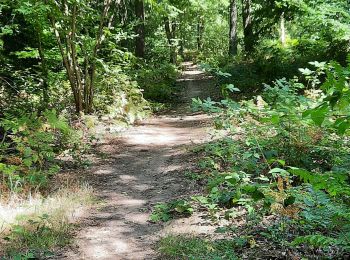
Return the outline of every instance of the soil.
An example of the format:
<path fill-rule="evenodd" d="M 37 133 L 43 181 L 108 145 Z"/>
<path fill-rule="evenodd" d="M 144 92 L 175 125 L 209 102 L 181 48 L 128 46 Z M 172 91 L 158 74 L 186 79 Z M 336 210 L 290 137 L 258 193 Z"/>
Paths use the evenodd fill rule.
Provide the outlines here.
<path fill-rule="evenodd" d="M 193 216 L 187 219 L 180 219 L 164 224 L 151 223 L 149 219 L 153 206 L 160 202 L 166 202 L 193 193 L 196 189 L 195 184 L 186 178 L 184 172 L 193 166 L 191 150 L 195 145 L 211 140 L 208 131 L 211 120 L 207 115 L 191 112 L 190 105 L 192 98 L 206 98 L 210 96 L 219 96 L 215 87 L 215 83 L 194 65 L 186 62 L 184 71 L 177 84 L 182 90 L 178 101 L 173 108 L 163 114 L 153 117 L 132 128 L 117 138 L 113 138 L 98 147 L 99 151 L 108 155 L 106 160 L 101 164 L 95 166 L 85 174 L 88 182 L 94 189 L 98 198 L 104 202 L 91 211 L 88 217 L 82 220 L 79 228 L 76 232 L 74 244 L 67 251 L 58 255 L 56 259 L 156 259 L 158 255 L 155 249 L 155 245 L 160 236 L 172 233 L 198 233 L 205 234 L 213 228 L 209 225 L 203 224 L 199 216 Z"/>

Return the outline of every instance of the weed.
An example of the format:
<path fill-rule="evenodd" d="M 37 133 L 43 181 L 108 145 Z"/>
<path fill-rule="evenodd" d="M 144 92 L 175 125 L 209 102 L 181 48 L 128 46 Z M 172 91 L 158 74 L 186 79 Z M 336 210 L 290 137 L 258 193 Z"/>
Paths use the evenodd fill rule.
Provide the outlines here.
<path fill-rule="evenodd" d="M 237 244 L 234 240 L 222 240 L 212 241 L 205 239 L 193 237 L 179 236 L 169 236 L 159 240 L 158 247 L 164 259 L 205 259 L 220 259 L 235 260 L 239 258 L 235 256 L 235 248 Z"/>
<path fill-rule="evenodd" d="M 155 205 L 152 213 L 149 219 L 153 222 L 162 222 L 160 221 L 166 222 L 173 218 L 176 215 L 190 215 L 193 213 L 193 209 L 190 203 L 184 200 L 177 200 L 167 203 L 159 203 Z"/>
<path fill-rule="evenodd" d="M 265 91 L 254 99 L 238 103 L 229 98 L 229 93 L 238 91 L 233 85 L 223 85 L 225 100 L 216 103 L 210 99 L 205 100 L 193 99 L 194 108 L 216 116 L 214 124 L 217 131 L 225 130 L 227 136 L 218 138 L 201 149 L 204 157 L 199 163 L 203 178 L 206 178 L 206 193 L 192 198 L 198 208 L 205 209 L 213 222 L 223 218 L 230 221 L 240 218 L 245 218 L 246 235 L 253 234 L 252 242 L 258 240 L 258 236 L 247 229 L 262 229 L 261 234 L 272 241 L 276 247 L 287 248 L 291 250 L 302 250 L 301 254 L 310 255 L 316 247 L 323 256 L 341 257 L 349 252 L 349 239 L 344 239 L 349 233 L 350 218 L 348 203 L 350 192 L 348 172 L 343 170 L 349 162 L 349 155 L 348 137 L 350 126 L 348 122 L 348 81 L 349 67 L 342 67 L 336 63 L 312 63 L 317 67 L 316 71 L 302 70 L 307 75 L 308 87 L 301 83 L 296 79 L 290 80 L 282 79 L 274 81 L 272 85 L 265 85 Z M 309 88 L 321 85 L 323 92 L 314 94 Z M 220 71 L 214 71 L 221 77 L 228 78 L 230 74 Z M 327 77 L 323 84 L 318 78 L 326 73 Z M 262 225 L 265 217 L 276 218 Z"/>
<path fill-rule="evenodd" d="M 85 186 L 79 186 L 74 189 L 70 188 L 63 189 L 47 198 L 43 198 L 38 196 L 26 201 L 22 199 L 18 199 L 12 198 L 11 202 L 1 205 L 0 221 L 2 227 L 1 234 L 2 239 L 1 244 L 0 256 L 13 259 L 34 259 L 46 257 L 52 254 L 53 250 L 70 243 L 71 233 L 73 228 L 72 224 L 80 217 L 93 202 L 91 189 Z"/>

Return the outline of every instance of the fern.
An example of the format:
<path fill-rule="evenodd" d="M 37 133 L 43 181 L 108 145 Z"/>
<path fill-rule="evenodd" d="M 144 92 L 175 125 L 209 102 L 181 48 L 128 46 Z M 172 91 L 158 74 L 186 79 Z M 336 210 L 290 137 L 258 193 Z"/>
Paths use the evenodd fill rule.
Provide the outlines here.
<path fill-rule="evenodd" d="M 321 235 L 309 235 L 305 236 L 300 236 L 294 239 L 291 244 L 294 246 L 296 246 L 302 244 L 307 244 L 313 246 L 322 248 L 333 245 L 337 244 L 337 239 Z"/>

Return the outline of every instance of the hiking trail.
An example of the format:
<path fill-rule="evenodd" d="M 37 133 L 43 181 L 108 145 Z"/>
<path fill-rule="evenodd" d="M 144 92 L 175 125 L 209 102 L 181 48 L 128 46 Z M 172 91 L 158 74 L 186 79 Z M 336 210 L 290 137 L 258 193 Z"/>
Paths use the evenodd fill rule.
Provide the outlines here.
<path fill-rule="evenodd" d="M 185 177 L 184 172 L 191 164 L 191 156 L 188 150 L 195 145 L 209 140 L 208 128 L 210 124 L 210 118 L 206 115 L 199 113 L 192 113 L 190 107 L 191 99 L 197 97 L 206 98 L 215 94 L 215 87 L 212 79 L 208 77 L 192 63 L 184 63 L 185 69 L 177 83 L 182 89 L 179 100 L 170 111 L 146 120 L 140 124 L 128 130 L 119 137 L 101 145 L 99 149 L 108 156 L 108 160 L 102 164 L 94 166 L 87 174 L 86 178 L 89 184 L 94 188 L 97 198 L 104 201 L 90 212 L 89 216 L 81 220 L 80 228 L 76 232 L 75 241 L 68 251 L 61 254 L 58 259 L 154 259 L 158 257 L 154 249 L 154 245 L 161 235 L 175 232 L 179 233 L 206 232 L 211 228 L 196 223 L 201 220 L 193 218 L 157 224 L 149 222 L 149 217 L 153 206 L 159 202 L 166 202 L 180 197 L 185 194 L 191 194 L 195 189 L 194 184 Z"/>

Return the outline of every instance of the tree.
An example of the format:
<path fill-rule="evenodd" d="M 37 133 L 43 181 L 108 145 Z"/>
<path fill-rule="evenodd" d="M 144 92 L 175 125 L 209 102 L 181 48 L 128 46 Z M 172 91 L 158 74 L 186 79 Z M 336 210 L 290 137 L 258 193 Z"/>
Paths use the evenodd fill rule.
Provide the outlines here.
<path fill-rule="evenodd" d="M 229 40 L 229 54 L 234 56 L 235 55 L 237 54 L 238 41 L 237 32 L 237 9 L 237 5 L 236 0 L 231 0 L 230 5 L 230 21 Z"/>
<path fill-rule="evenodd" d="M 175 19 L 171 20 L 167 15 L 164 19 L 164 22 L 165 30 L 169 46 L 170 46 L 170 62 L 174 64 L 178 63 L 177 62 L 177 51 L 176 38 L 177 24 Z"/>
<path fill-rule="evenodd" d="M 198 51 L 201 51 L 203 47 L 203 36 L 205 28 L 204 22 L 205 24 L 204 18 L 201 14 L 198 18 L 197 25 L 197 47 Z"/>
<path fill-rule="evenodd" d="M 110 28 L 113 23 L 109 20 L 114 18 L 108 14 L 113 0 L 104 0 L 102 4 L 97 2 L 83 1 L 77 1 L 50 2 L 44 1 L 50 4 L 50 12 L 48 16 L 56 38 L 57 43 L 67 75 L 73 95 L 77 114 L 82 112 L 89 113 L 93 110 L 94 87 L 96 74 L 96 66 L 98 55 L 101 45 L 105 38 L 105 30 Z M 94 22 L 99 19 L 97 30 L 84 26 L 87 22 Z M 99 10 L 100 14 L 92 12 L 95 9 Z"/>
<path fill-rule="evenodd" d="M 135 29 L 137 35 L 136 39 L 135 50 L 135 54 L 137 57 L 144 58 L 145 56 L 145 17 L 144 0 L 135 0 L 135 14 L 137 18 L 137 25 Z"/>
<path fill-rule="evenodd" d="M 253 51 L 254 47 L 254 38 L 253 29 L 251 7 L 251 0 L 242 0 L 242 13 L 243 23 L 244 43 L 245 52 L 250 53 Z"/>

